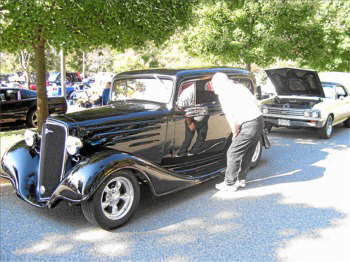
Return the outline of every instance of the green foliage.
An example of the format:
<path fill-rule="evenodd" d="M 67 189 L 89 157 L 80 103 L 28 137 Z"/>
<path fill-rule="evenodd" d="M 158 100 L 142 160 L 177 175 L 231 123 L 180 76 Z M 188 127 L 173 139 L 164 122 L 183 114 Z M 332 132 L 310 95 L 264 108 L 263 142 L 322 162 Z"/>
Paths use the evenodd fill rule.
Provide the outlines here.
<path fill-rule="evenodd" d="M 311 66 L 317 69 L 325 69 L 323 68 L 345 70 L 349 60 L 349 37 L 345 29 L 349 32 L 349 1 L 336 0 L 330 1 L 313 0 L 303 1 L 281 0 L 237 0 L 233 1 L 225 0 L 212 1 L 207 0 L 197 9 L 196 16 L 191 27 L 186 33 L 185 39 L 186 47 L 192 55 L 207 57 L 215 64 L 222 63 L 234 63 L 245 64 L 248 68 L 253 63 L 264 67 L 270 65 L 279 59 L 296 61 L 303 66 Z M 339 29 L 340 23 L 343 30 Z"/>
<path fill-rule="evenodd" d="M 323 28 L 323 42 L 322 40 L 323 47 L 315 57 L 311 57 L 305 56 L 298 59 L 301 64 L 320 70 L 331 71 L 341 71 L 350 72 L 350 1 L 342 0 L 329 0 L 323 2 L 317 16 L 318 21 L 322 24 Z"/>
<path fill-rule="evenodd" d="M 158 45 L 170 37 L 179 26 L 184 26 L 191 17 L 192 7 L 196 0 L 131 0 L 127 1 L 117 0 L 23 0 L 19 1 L 9 0 L 0 0 L 0 51 L 15 52 L 22 49 L 34 51 L 34 55 L 37 86 L 38 90 L 37 105 L 39 116 L 39 131 L 48 114 L 48 109 L 45 82 L 46 63 L 45 52 L 48 45 L 57 49 L 63 48 L 66 52 L 73 50 L 85 50 L 105 45 L 109 45 L 121 50 L 131 47 L 141 47 L 148 39 Z"/>
<path fill-rule="evenodd" d="M 21 48 L 29 48 L 37 44 L 40 39 L 44 39 L 52 46 L 56 48 L 64 47 L 65 50 L 88 48 L 109 44 L 121 50 L 133 46 L 142 46 L 145 40 L 151 40 L 159 44 L 169 37 L 178 26 L 183 26 L 191 16 L 191 9 L 194 1 L 170 0 L 145 0 L 141 1 L 99 0 L 25 0 L 18 1 L 8 0 L 2 0 L 0 4 L 0 50 L 16 51 Z"/>

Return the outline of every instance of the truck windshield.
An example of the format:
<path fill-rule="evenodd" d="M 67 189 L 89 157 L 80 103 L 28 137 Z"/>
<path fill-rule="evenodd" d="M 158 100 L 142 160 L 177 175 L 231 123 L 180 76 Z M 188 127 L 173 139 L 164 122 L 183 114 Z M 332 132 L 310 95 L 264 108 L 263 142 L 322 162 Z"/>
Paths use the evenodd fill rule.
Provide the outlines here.
<path fill-rule="evenodd" d="M 112 88 L 111 101 L 130 100 L 145 100 L 155 102 L 163 103 L 167 103 L 171 100 L 173 85 L 173 80 L 156 77 L 152 78 L 142 78 L 124 79 L 115 81 Z"/>

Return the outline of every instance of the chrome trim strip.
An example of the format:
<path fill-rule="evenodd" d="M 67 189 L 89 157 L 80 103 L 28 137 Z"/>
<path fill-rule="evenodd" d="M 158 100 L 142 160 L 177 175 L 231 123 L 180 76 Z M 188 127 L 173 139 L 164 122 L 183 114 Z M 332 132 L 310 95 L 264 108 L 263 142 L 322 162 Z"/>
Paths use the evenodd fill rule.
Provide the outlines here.
<path fill-rule="evenodd" d="M 63 127 L 65 131 L 65 136 L 64 153 L 62 166 L 62 170 L 61 174 L 60 181 L 62 181 L 65 171 L 65 165 L 67 160 L 68 154 L 66 149 L 66 145 L 68 136 L 68 126 L 62 122 L 56 121 L 54 121 L 50 119 L 48 119 L 44 124 L 42 127 L 43 129 L 45 125 L 46 124 L 48 124 L 57 125 Z M 50 199 L 50 197 L 42 198 L 41 199 L 40 186 L 41 186 L 40 182 L 40 178 L 41 174 L 40 175 L 41 165 L 41 155 L 43 154 L 42 149 L 43 151 L 43 138 L 44 134 L 45 136 L 47 135 L 43 133 L 43 130 L 42 131 L 42 135 L 40 145 L 39 167 L 38 172 L 37 194 L 38 194 L 39 201 L 46 201 Z"/>
<path fill-rule="evenodd" d="M 263 117 L 280 118 L 285 119 L 289 119 L 305 121 L 311 121 L 309 120 L 316 121 L 323 121 L 323 119 L 319 118 L 306 117 L 302 117 L 290 115 L 271 114 L 263 114 Z"/>

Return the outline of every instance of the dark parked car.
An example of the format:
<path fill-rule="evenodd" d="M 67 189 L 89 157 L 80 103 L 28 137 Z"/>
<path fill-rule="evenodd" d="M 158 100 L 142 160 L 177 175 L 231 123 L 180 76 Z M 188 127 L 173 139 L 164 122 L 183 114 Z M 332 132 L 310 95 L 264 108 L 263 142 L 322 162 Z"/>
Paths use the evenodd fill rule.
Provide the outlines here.
<path fill-rule="evenodd" d="M 2 176 L 11 180 L 18 196 L 34 206 L 52 208 L 61 200 L 81 205 L 84 215 L 90 222 L 95 223 L 106 229 L 111 229 L 126 223 L 138 205 L 140 198 L 140 186 L 146 186 L 154 196 L 158 197 L 187 188 L 221 175 L 226 166 L 225 153 L 231 141 L 231 132 L 216 95 L 210 89 L 209 81 L 215 72 L 225 72 L 235 81 L 243 83 L 254 92 L 255 86 L 251 74 L 246 70 L 226 68 L 211 68 L 209 69 L 175 70 L 146 70 L 121 73 L 116 76 L 113 81 L 108 105 L 92 109 L 49 118 L 42 128 L 42 136 L 29 130 L 25 133 L 25 140 L 16 144 L 3 156 L 1 164 L 3 172 Z M 261 156 L 263 141 L 257 145 L 252 161 L 253 166 L 257 165 Z M 183 93 L 190 94 L 184 104 Z M 193 92 L 186 92 L 186 88 L 193 88 Z"/>
<path fill-rule="evenodd" d="M 37 113 L 36 106 L 37 100 L 36 96 L 37 96 L 36 92 L 34 91 L 18 88 L 0 88 L 0 123 L 2 124 L 14 122 L 19 121 L 26 121 L 27 127 L 37 127 Z M 67 108 L 66 100 L 62 97 L 48 97 L 49 110 L 49 114 L 56 113 L 58 114 L 66 112 Z"/>

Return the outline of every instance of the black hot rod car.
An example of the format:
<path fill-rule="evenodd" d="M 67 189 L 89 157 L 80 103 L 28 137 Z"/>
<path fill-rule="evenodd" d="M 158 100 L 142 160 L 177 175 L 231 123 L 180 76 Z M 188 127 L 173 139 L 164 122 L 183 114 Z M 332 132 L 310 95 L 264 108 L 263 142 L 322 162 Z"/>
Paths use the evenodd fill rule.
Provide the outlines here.
<path fill-rule="evenodd" d="M 210 80 L 215 72 L 224 72 L 235 81 L 242 83 L 254 93 L 255 87 L 254 79 L 248 71 L 229 68 L 208 68 L 204 69 L 168 70 L 163 69 L 135 71 L 120 73 L 114 78 L 110 93 L 109 104 L 102 107 L 48 118 L 42 129 L 41 135 L 29 130 L 25 132 L 25 140 L 14 145 L 1 159 L 2 176 L 11 180 L 18 196 L 27 202 L 38 207 L 54 207 L 61 199 L 80 205 L 87 220 L 107 229 L 111 229 L 120 226 L 128 220 L 138 205 L 140 197 L 140 186 L 146 185 L 152 194 L 157 197 L 187 188 L 222 174 L 226 164 L 226 152 L 231 140 L 231 132 L 215 93 L 211 91 Z M 257 165 L 261 155 L 263 142 L 259 142 L 252 160 L 252 166 Z"/>

